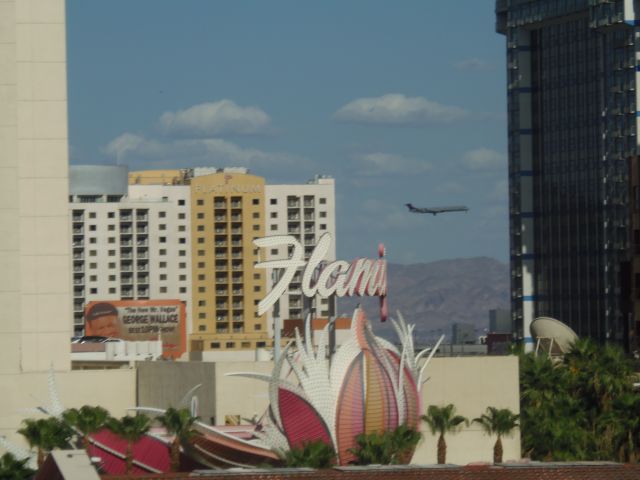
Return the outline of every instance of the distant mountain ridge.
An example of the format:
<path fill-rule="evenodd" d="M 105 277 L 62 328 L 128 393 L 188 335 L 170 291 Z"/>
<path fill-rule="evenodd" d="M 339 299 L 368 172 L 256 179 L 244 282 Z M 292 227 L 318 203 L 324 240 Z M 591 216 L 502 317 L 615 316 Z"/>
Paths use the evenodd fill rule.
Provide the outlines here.
<path fill-rule="evenodd" d="M 491 308 L 510 309 L 510 300 L 509 269 L 508 265 L 492 258 L 484 257 L 474 257 L 408 265 L 388 264 L 388 303 L 390 316 L 396 317 L 396 310 L 400 310 L 407 322 L 416 324 L 415 336 L 418 341 L 426 342 L 443 333 L 450 337 L 452 324 L 460 322 L 473 324 L 480 329 L 488 328 L 489 319 L 488 313 Z M 356 297 L 338 299 L 338 313 L 349 315 L 357 304 L 361 303 L 371 321 L 375 332 L 395 341 L 395 335 L 390 322 L 380 324 L 378 302 L 377 298 L 363 298 Z"/>

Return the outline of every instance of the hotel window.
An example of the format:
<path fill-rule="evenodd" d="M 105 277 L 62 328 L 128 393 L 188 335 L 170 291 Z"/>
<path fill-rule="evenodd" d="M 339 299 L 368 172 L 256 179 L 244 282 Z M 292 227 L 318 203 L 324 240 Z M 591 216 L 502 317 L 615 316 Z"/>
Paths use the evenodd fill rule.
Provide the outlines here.
<path fill-rule="evenodd" d="M 167 293 L 167 287 L 165 286 L 163 286 L 159 288 L 160 293 Z"/>
<path fill-rule="evenodd" d="M 326 230 L 326 224 L 320 224 L 319 228 L 321 229 L 319 230 Z"/>
<path fill-rule="evenodd" d="M 198 292 L 200 293 L 204 293 L 206 292 L 206 288 L 201 286 L 202 287 L 198 287 Z"/>
<path fill-rule="evenodd" d="M 270 251 L 271 255 L 277 255 L 278 253 L 278 249 L 271 249 Z"/>
<path fill-rule="evenodd" d="M 261 277 L 260 273 L 254 273 L 253 277 L 255 280 L 259 280 Z"/>
<path fill-rule="evenodd" d="M 273 219 L 277 218 L 277 212 L 271 212 L 270 217 L 271 218 L 275 218 Z"/>
<path fill-rule="evenodd" d="M 187 288 L 185 287 L 180 287 L 179 289 L 179 293 L 187 293 Z"/>
<path fill-rule="evenodd" d="M 94 212 L 90 212 L 88 216 L 90 217 L 88 218 L 95 219 L 96 217 L 96 213 Z"/>
<path fill-rule="evenodd" d="M 319 200 L 319 204 L 326 204 L 326 198 L 322 198 L 322 196 Z"/>
<path fill-rule="evenodd" d="M 205 264 L 206 266 L 205 262 L 198 262 L 197 265 L 198 268 L 205 268 Z"/>
<path fill-rule="evenodd" d="M 179 213 L 178 215 L 178 219 L 184 219 L 186 218 L 186 214 L 184 213 Z"/>
<path fill-rule="evenodd" d="M 90 269 L 94 269 L 97 268 L 97 263 L 90 263 L 89 266 Z"/>
<path fill-rule="evenodd" d="M 160 249 L 159 251 L 159 255 L 163 256 L 166 255 L 166 249 Z"/>
<path fill-rule="evenodd" d="M 184 232 L 186 229 L 187 228 L 183 225 L 179 225 L 181 226 L 178 226 L 178 231 L 180 232 Z"/>
<path fill-rule="evenodd" d="M 186 256 L 186 251 L 184 250 L 180 250 L 179 252 L 179 256 Z"/>
<path fill-rule="evenodd" d="M 159 237 L 159 243 L 166 243 L 166 239 L 167 241 L 166 237 Z"/>
<path fill-rule="evenodd" d="M 159 224 L 159 230 L 166 230 L 166 224 Z"/>
<path fill-rule="evenodd" d="M 115 218 L 115 212 L 108 212 L 107 217 L 110 218 Z"/>
<path fill-rule="evenodd" d="M 229 349 L 231 348 L 235 348 L 235 342 L 226 342 L 225 347 Z"/>
<path fill-rule="evenodd" d="M 96 275 L 92 275 L 89 277 L 89 281 L 95 282 L 96 280 L 97 282 L 97 277 Z"/>
<path fill-rule="evenodd" d="M 206 312 L 199 312 L 198 314 L 198 318 L 201 319 L 205 319 L 206 317 Z"/>
<path fill-rule="evenodd" d="M 109 225 L 108 226 L 108 231 L 114 231 L 115 229 L 115 225 L 111 224 Z"/>
<path fill-rule="evenodd" d="M 97 243 L 97 239 L 94 237 L 93 237 L 89 239 L 89 243 L 93 244 Z"/>
<path fill-rule="evenodd" d="M 326 212 L 320 212 L 319 215 L 320 218 L 326 218 Z"/>
<path fill-rule="evenodd" d="M 206 331 L 206 325 L 199 325 L 198 330 L 201 331 Z"/>
<path fill-rule="evenodd" d="M 273 231 L 277 230 L 277 226 L 276 224 L 272 224 L 271 226 L 270 224 L 270 230 Z"/>
<path fill-rule="evenodd" d="M 97 251 L 95 250 L 90 250 L 89 252 L 89 256 L 95 256 L 97 255 Z"/>
<path fill-rule="evenodd" d="M 90 231 L 96 231 L 96 227 L 97 229 L 96 225 L 90 225 L 89 228 Z"/>
<path fill-rule="evenodd" d="M 96 294 L 98 293 L 98 289 L 96 288 L 91 288 L 90 290 L 90 294 Z"/>
<path fill-rule="evenodd" d="M 108 243 L 112 243 L 111 244 L 115 243 L 115 239 L 116 241 L 115 237 L 109 237 L 108 239 Z"/>
<path fill-rule="evenodd" d="M 198 225 L 197 227 L 197 231 L 204 231 L 204 225 Z"/>
<path fill-rule="evenodd" d="M 253 230 L 255 231 L 259 231 L 260 228 L 259 225 L 253 225 Z"/>
<path fill-rule="evenodd" d="M 198 280 L 200 281 L 204 281 L 206 278 L 206 276 L 202 274 L 198 275 Z"/>
<path fill-rule="evenodd" d="M 255 212 L 252 214 L 252 218 L 256 219 L 260 218 L 260 216 L 259 212 Z"/>
<path fill-rule="evenodd" d="M 159 276 L 159 280 L 162 281 L 167 279 L 167 275 L 165 274 L 160 274 Z"/>
<path fill-rule="evenodd" d="M 261 291 L 261 287 L 259 286 L 254 286 L 254 292 L 259 292 Z"/>
<path fill-rule="evenodd" d="M 197 213 L 197 219 L 204 219 L 204 213 Z"/>
<path fill-rule="evenodd" d="M 210 345 L 212 349 L 219 349 L 220 347 L 220 343 L 218 342 L 212 342 Z"/>
<path fill-rule="evenodd" d="M 205 251 L 203 250 L 198 250 L 197 253 L 198 256 L 203 256 L 205 255 Z"/>
<path fill-rule="evenodd" d="M 166 268 L 167 264 L 166 262 L 159 262 L 159 268 Z"/>
<path fill-rule="evenodd" d="M 109 256 L 114 256 L 116 255 L 116 251 L 114 250 L 109 250 L 108 253 Z"/>
<path fill-rule="evenodd" d="M 116 281 L 116 275 L 109 275 L 108 278 L 109 281 Z"/>
<path fill-rule="evenodd" d="M 111 269 L 112 269 L 116 268 L 116 263 L 111 262 L 109 263 L 108 264 L 108 268 Z"/>
<path fill-rule="evenodd" d="M 251 348 L 251 343 L 249 342 L 241 342 L 241 348 Z"/>
<path fill-rule="evenodd" d="M 259 331 L 261 330 L 262 326 L 261 324 L 254 324 L 254 330 Z"/>
<path fill-rule="evenodd" d="M 179 262 L 179 268 L 182 269 L 186 268 L 186 263 L 181 262 L 180 264 Z"/>
<path fill-rule="evenodd" d="M 258 348 L 262 348 L 266 347 L 266 342 L 262 341 L 258 342 L 256 342 L 256 347 Z"/>
<path fill-rule="evenodd" d="M 110 295 L 111 294 L 115 294 L 116 292 L 116 288 L 112 288 L 114 287 L 108 289 Z"/>
<path fill-rule="evenodd" d="M 186 281 L 187 277 L 186 279 L 186 275 L 182 274 L 184 275 L 179 275 L 179 281 Z"/>
<path fill-rule="evenodd" d="M 260 204 L 259 199 L 255 198 L 257 199 L 253 199 L 252 202 L 253 205 L 258 205 Z"/>
<path fill-rule="evenodd" d="M 158 212 L 159 219 L 160 218 L 164 218 L 166 217 L 166 213 L 165 211 L 162 211 Z"/>
<path fill-rule="evenodd" d="M 183 206 L 185 205 L 185 201 L 184 199 L 180 199 L 179 201 L 178 199 L 178 206 Z"/>
<path fill-rule="evenodd" d="M 277 205 L 277 199 L 273 198 L 271 199 L 270 200 L 270 204 L 273 205 Z"/>
<path fill-rule="evenodd" d="M 204 204 L 204 200 L 200 199 L 197 200 L 197 205 L 199 206 L 203 206 Z"/>

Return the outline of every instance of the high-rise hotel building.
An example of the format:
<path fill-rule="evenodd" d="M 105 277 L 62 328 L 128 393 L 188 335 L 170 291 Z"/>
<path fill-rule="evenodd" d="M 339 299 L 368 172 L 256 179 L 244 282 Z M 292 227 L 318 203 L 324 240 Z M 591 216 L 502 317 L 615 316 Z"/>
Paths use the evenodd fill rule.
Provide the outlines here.
<path fill-rule="evenodd" d="M 509 151 L 509 183 L 512 315 L 525 342 L 531 342 L 529 326 L 535 316 L 549 315 L 567 323 L 581 336 L 622 343 L 633 349 L 638 347 L 636 338 L 640 309 L 640 197 L 638 185 L 638 50 L 640 46 L 637 13 L 638 1 L 628 0 L 496 0 L 496 30 L 506 36 Z"/>
<path fill-rule="evenodd" d="M 286 248 L 260 251 L 252 244 L 255 238 L 272 235 L 293 235 L 303 244 L 307 259 L 320 235 L 325 232 L 335 234 L 334 179 L 319 176 L 305 185 L 265 185 L 264 178 L 252 175 L 245 169 L 221 169 L 205 168 L 128 172 L 124 166 L 74 166 L 71 170 L 71 214 L 73 242 L 74 322 L 77 332 L 82 328 L 84 307 L 91 300 L 140 299 L 179 299 L 186 303 L 189 351 L 220 351 L 253 349 L 272 346 L 272 314 L 257 315 L 257 305 L 273 285 L 271 276 L 264 270 L 253 268 L 257 261 L 289 255 Z M 315 316 L 327 317 L 333 313 L 331 302 L 320 299 L 310 303 L 302 300 L 299 273 L 280 302 L 280 319 L 300 319 L 305 311 L 313 309 Z M 327 260 L 335 260 L 335 242 L 327 255 Z"/>

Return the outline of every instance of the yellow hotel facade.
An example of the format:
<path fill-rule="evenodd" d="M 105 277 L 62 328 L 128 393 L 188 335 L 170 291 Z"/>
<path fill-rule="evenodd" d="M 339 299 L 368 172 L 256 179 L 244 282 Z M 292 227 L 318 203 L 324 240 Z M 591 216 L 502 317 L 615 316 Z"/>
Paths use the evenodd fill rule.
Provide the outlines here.
<path fill-rule="evenodd" d="M 266 282 L 265 273 L 252 267 L 258 261 L 259 250 L 252 245 L 254 239 L 265 235 L 265 178 L 249 174 L 245 169 L 217 169 L 202 168 L 183 170 L 154 170 L 129 172 L 129 185 L 189 185 L 190 191 L 189 214 L 190 218 L 191 268 L 191 302 L 187 306 L 191 317 L 188 348 L 191 352 L 208 351 L 251 350 L 271 346 L 266 314 L 259 316 L 257 312 L 257 303 L 266 293 Z"/>

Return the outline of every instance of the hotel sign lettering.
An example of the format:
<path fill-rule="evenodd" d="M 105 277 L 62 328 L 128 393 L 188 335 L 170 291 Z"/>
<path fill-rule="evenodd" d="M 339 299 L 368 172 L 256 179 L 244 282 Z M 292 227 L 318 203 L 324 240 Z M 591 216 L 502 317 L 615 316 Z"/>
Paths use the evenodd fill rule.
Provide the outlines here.
<path fill-rule="evenodd" d="M 292 247 L 289 258 L 272 260 L 256 263 L 255 267 L 261 269 L 283 269 L 272 289 L 258 304 L 258 313 L 262 316 L 286 292 L 298 269 L 303 268 L 302 283 L 302 293 L 308 297 L 320 296 L 326 299 L 334 294 L 339 297 L 356 295 L 361 296 L 379 296 L 381 301 L 381 317 L 384 322 L 387 315 L 386 301 L 387 285 L 387 264 L 384 258 L 384 248 L 379 246 L 379 259 L 369 259 L 361 258 L 348 262 L 342 260 L 327 262 L 325 257 L 330 247 L 332 239 L 328 232 L 321 236 L 308 261 L 304 261 L 304 248 L 294 236 L 274 236 L 255 239 L 253 243 L 258 247 L 268 249 L 281 246 Z"/>

